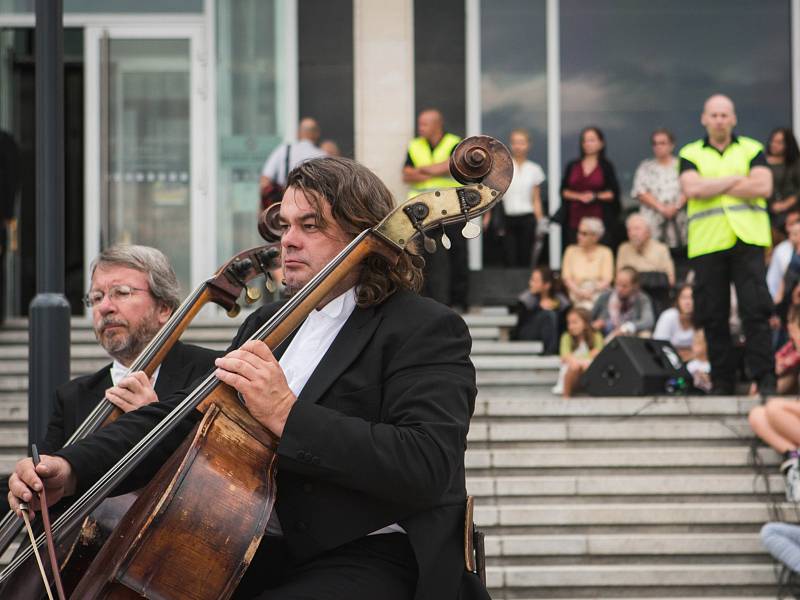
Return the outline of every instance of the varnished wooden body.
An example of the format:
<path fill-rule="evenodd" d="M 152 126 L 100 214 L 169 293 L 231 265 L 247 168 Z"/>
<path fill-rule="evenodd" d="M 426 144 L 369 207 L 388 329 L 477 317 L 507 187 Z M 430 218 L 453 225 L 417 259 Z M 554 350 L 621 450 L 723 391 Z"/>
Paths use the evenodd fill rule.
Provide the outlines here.
<path fill-rule="evenodd" d="M 260 542 L 275 500 L 275 476 L 277 440 L 252 419 L 231 388 L 221 385 L 209 397 L 208 408 L 192 439 L 179 448 L 148 485 L 120 523 L 71 596 L 75 599 L 110 598 L 180 598 L 205 600 L 230 598 Z"/>

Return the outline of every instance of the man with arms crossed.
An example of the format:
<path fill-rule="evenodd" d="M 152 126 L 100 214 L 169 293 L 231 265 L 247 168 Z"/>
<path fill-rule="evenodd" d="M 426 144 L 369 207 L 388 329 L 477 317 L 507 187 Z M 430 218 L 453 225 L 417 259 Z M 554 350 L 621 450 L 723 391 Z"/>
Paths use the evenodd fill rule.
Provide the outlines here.
<path fill-rule="evenodd" d="M 688 199 L 688 253 L 694 273 L 695 326 L 705 329 L 714 394 L 734 394 L 736 366 L 732 364 L 732 341 L 728 323 L 730 312 L 730 283 L 735 284 L 739 310 L 746 339 L 745 356 L 748 368 L 762 395 L 775 393 L 774 361 L 771 349 L 771 332 L 768 321 L 773 311 L 773 304 L 766 285 L 764 251 L 771 243 L 770 223 L 765 198 L 771 194 L 772 177 L 759 142 L 733 133 L 737 121 L 733 101 L 718 93 L 706 100 L 701 120 L 708 136 L 683 147 L 680 152 L 680 181 L 683 193 Z"/>

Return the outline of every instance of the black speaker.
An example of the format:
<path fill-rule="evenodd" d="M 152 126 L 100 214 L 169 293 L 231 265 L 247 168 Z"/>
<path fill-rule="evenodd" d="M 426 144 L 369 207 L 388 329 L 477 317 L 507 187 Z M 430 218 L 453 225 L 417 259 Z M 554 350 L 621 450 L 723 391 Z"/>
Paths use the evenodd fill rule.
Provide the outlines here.
<path fill-rule="evenodd" d="M 692 379 L 686 367 L 674 347 L 668 342 L 664 341 L 631 337 L 616 337 L 608 343 L 594 359 L 582 378 L 583 388 L 592 396 L 611 396 L 672 395 L 689 393 Z"/>

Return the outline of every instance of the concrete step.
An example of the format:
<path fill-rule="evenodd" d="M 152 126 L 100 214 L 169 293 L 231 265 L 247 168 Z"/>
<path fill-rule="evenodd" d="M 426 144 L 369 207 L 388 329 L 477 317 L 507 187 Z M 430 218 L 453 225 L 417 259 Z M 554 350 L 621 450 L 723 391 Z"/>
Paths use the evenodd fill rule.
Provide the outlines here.
<path fill-rule="evenodd" d="M 625 397 L 587 397 L 563 398 L 549 394 L 541 394 L 522 388 L 479 388 L 474 416 L 507 417 L 576 417 L 580 416 L 593 417 L 617 416 L 622 417 L 637 416 L 679 416 L 684 417 L 707 416 L 746 416 L 751 408 L 759 404 L 758 399 L 749 397 L 701 396 Z"/>
<path fill-rule="evenodd" d="M 728 418 L 724 419 L 708 418 L 681 419 L 668 417 L 639 417 L 622 420 L 609 420 L 578 418 L 570 420 L 534 421 L 476 421 L 471 423 L 468 438 L 469 442 L 556 441 L 584 441 L 633 440 L 675 442 L 679 440 L 707 440 L 736 439 L 747 445 L 753 437 L 745 418 Z"/>
<path fill-rule="evenodd" d="M 550 389 L 554 386 L 557 380 L 557 371 L 549 369 L 536 372 L 528 372 L 524 370 L 515 371 L 487 370 L 479 369 L 476 374 L 476 379 L 478 387 L 482 387 L 501 386 L 505 387 L 512 386 L 523 386 L 529 389 L 533 393 L 550 393 Z"/>
<path fill-rule="evenodd" d="M 561 526 L 565 527 L 618 525 L 623 526 L 658 525 L 761 525 L 769 520 L 768 507 L 764 502 L 652 503 L 641 502 L 627 503 L 605 503 L 599 504 L 535 504 L 490 506 L 480 503 L 475 510 L 475 521 L 480 527 Z M 784 509 L 790 515 L 793 507 L 786 505 Z"/>
<path fill-rule="evenodd" d="M 588 451 L 583 448 L 565 448 L 561 447 L 547 448 L 469 449 L 466 455 L 467 469 L 566 469 L 619 468 L 650 468 L 655 469 L 673 467 L 745 467 L 749 465 L 749 448 L 741 446 L 693 446 L 686 444 L 677 447 L 665 447 L 593 448 Z M 780 462 L 780 456 L 769 448 L 761 447 L 758 451 L 761 459 L 767 466 L 777 466 Z"/>
<path fill-rule="evenodd" d="M 565 399 L 526 388 L 485 387 L 478 390 L 473 419 L 478 420 L 489 418 L 526 417 L 540 419 L 579 417 L 603 418 L 608 417 L 695 417 L 718 416 L 745 417 L 752 407 L 758 404 L 758 399 L 746 397 L 721 397 L 703 396 L 643 398 L 639 397 L 581 397 Z M 8 391 L 0 393 L 0 421 L 4 415 L 3 410 L 27 411 L 27 393 Z"/>
<path fill-rule="evenodd" d="M 481 355 L 473 355 L 472 358 L 473 363 L 477 369 L 489 371 L 515 371 L 519 370 L 534 371 L 544 371 L 551 372 L 556 375 L 560 367 L 560 359 L 556 356 L 525 356 L 509 355 L 497 356 L 489 355 L 485 356 Z"/>
<path fill-rule="evenodd" d="M 528 341 L 500 341 L 488 339 L 490 340 L 475 340 L 472 345 L 472 355 L 486 355 L 499 357 L 511 355 L 534 356 L 539 355 L 542 350 L 542 342 Z M 72 358 L 85 358 L 110 360 L 107 353 L 93 340 L 88 343 L 73 343 L 70 352 Z M 22 359 L 27 360 L 29 352 L 28 344 L 2 344 L 0 348 L 0 359 Z M 235 331 L 231 329 L 231 335 L 224 338 L 220 337 L 219 342 L 228 343 Z"/>
<path fill-rule="evenodd" d="M 467 477 L 467 489 L 469 494 L 478 497 L 497 497 L 522 496 L 526 497 L 549 496 L 668 496 L 691 495 L 744 495 L 761 494 L 767 492 L 764 480 L 749 473 L 740 475 L 706 474 L 642 475 L 560 476 L 517 477 L 513 476 L 491 477 Z M 779 475 L 771 475 L 769 479 L 770 491 L 775 494 L 784 494 L 783 478 Z"/>
<path fill-rule="evenodd" d="M 530 557 L 631 556 L 635 555 L 658 556 L 741 555 L 763 554 L 764 550 L 758 533 L 714 533 L 701 534 L 681 533 L 638 534 L 538 535 L 510 535 L 498 536 L 490 534 L 486 536 L 486 557 Z"/>
<path fill-rule="evenodd" d="M 491 567 L 487 569 L 487 583 L 490 588 L 527 588 L 540 590 L 544 588 L 596 588 L 625 586 L 636 587 L 695 587 L 732 588 L 745 585 L 770 585 L 776 583 L 774 570 L 772 564 L 689 564 L 661 565 L 657 564 L 637 565 L 595 565 L 515 566 Z"/>

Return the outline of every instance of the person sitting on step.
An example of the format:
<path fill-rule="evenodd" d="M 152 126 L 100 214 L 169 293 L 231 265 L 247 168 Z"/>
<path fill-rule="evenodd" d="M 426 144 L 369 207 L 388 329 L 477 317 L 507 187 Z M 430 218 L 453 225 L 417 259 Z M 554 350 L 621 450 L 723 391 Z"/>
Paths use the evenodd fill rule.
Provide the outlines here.
<path fill-rule="evenodd" d="M 592 327 L 590 314 L 586 309 L 574 307 L 567 312 L 567 331 L 562 334 L 560 342 L 560 355 L 562 363 L 556 386 L 551 390 L 556 394 L 562 394 L 566 398 L 572 396 L 579 386 L 579 380 L 603 346 L 603 335 Z"/>

